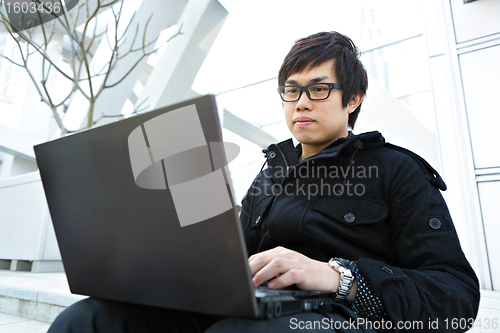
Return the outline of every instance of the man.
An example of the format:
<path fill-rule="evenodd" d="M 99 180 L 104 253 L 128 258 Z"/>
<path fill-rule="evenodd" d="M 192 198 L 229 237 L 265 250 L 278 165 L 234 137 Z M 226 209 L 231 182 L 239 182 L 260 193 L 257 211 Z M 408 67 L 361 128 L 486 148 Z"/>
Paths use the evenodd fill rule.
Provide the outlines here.
<path fill-rule="evenodd" d="M 49 332 L 262 332 L 284 332 L 304 328 L 310 331 L 355 331 L 452 330 L 451 321 L 462 317 L 471 325 L 478 310 L 479 291 L 477 278 L 462 252 L 452 221 L 439 189 L 446 189 L 443 180 L 423 159 L 405 149 L 387 144 L 378 131 L 356 135 L 348 130 L 354 128 L 367 87 L 367 77 L 354 45 L 347 36 L 334 32 L 316 34 L 297 41 L 285 59 L 279 73 L 279 90 L 288 127 L 300 144 L 295 148 L 290 139 L 265 149 L 268 167 L 256 177 L 243 201 L 241 220 L 250 257 L 249 264 L 255 287 L 267 282 L 272 290 L 294 285 L 301 289 L 337 292 L 336 303 L 320 307 L 316 313 L 305 313 L 268 320 L 227 319 L 177 311 L 89 299 L 71 306 L 56 319 Z M 362 325 L 341 325 L 345 323 L 361 323 L 360 318 L 367 321 Z"/>
<path fill-rule="evenodd" d="M 426 161 L 410 151 L 386 143 L 378 131 L 354 136 L 348 129 L 354 127 L 367 87 L 367 77 L 354 45 L 348 37 L 333 32 L 316 34 L 297 41 L 285 59 L 279 73 L 279 88 L 288 127 L 300 144 L 294 149 L 290 140 L 268 147 L 267 154 L 269 167 L 256 178 L 244 201 L 241 217 L 250 254 L 249 262 L 256 286 L 269 279 L 269 288 L 280 288 L 295 284 L 302 289 L 341 291 L 343 286 L 349 288 L 341 301 L 360 315 L 373 320 L 389 319 L 393 324 L 417 322 L 429 330 L 429 322 L 437 320 L 439 329 L 444 330 L 453 318 L 465 318 L 471 325 L 477 313 L 479 298 L 478 281 L 462 251 L 446 205 L 439 191 L 446 189 L 444 182 Z M 352 285 L 337 266 L 343 266 L 356 276 Z"/>

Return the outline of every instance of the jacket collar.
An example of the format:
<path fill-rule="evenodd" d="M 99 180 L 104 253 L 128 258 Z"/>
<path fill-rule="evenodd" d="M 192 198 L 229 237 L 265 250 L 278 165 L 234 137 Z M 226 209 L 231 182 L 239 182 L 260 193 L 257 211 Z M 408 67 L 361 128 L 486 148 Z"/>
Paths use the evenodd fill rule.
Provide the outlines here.
<path fill-rule="evenodd" d="M 339 149 L 339 145 L 350 140 L 353 136 L 355 136 L 353 132 L 349 131 L 347 137 L 339 138 L 323 149 L 322 151 L 326 149 L 332 149 L 337 150 Z M 302 155 L 302 143 L 299 143 L 295 148 L 295 152 L 298 159 L 300 160 L 300 156 Z"/>
<path fill-rule="evenodd" d="M 351 156 L 351 164 L 356 152 L 360 150 L 373 149 L 385 146 L 385 147 L 408 155 L 415 160 L 425 174 L 427 179 L 435 186 L 441 190 L 446 190 L 446 185 L 442 178 L 432 166 L 420 156 L 406 149 L 387 143 L 379 131 L 373 131 L 355 135 L 351 132 L 347 137 L 337 139 L 318 153 L 304 160 L 305 161 L 310 161 L 314 159 L 337 157 L 341 152 Z M 289 169 L 296 166 L 300 163 L 297 154 L 296 147 L 294 147 L 292 138 L 277 144 L 272 144 L 265 150 L 269 171 L 272 178 L 275 183 L 280 183 L 285 177 Z"/>
<path fill-rule="evenodd" d="M 348 154 L 354 154 L 355 151 L 363 149 L 372 149 L 384 146 L 385 140 L 379 131 L 374 131 L 355 135 L 350 131 L 348 136 L 343 138 L 339 138 L 323 149 L 319 153 L 304 160 L 309 161 L 313 159 L 324 158 L 330 158 L 338 156 L 343 150 Z M 297 166 L 300 162 L 297 155 L 296 147 L 294 147 L 292 139 L 288 139 L 277 144 L 273 144 L 263 151 L 266 155 L 269 170 L 275 183 L 279 183 L 291 167 Z"/>

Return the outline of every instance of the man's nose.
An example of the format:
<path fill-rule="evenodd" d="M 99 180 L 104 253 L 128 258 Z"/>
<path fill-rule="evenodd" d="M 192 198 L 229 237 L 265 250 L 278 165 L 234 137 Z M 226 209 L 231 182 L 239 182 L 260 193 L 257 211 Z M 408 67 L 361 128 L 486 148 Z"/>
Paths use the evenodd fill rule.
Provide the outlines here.
<path fill-rule="evenodd" d="M 296 109 L 300 110 L 307 109 L 311 110 L 312 103 L 308 96 L 306 91 L 302 91 L 299 100 L 297 101 L 296 108 Z"/>

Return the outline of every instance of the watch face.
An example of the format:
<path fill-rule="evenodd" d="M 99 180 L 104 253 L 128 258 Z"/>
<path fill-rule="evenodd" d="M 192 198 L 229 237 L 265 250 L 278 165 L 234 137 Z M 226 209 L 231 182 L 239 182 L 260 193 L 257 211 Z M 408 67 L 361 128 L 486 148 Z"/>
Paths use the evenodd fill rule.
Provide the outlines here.
<path fill-rule="evenodd" d="M 342 261 L 335 259 L 331 258 L 333 259 L 330 259 L 329 263 L 333 269 L 339 273 L 343 276 L 344 275 L 349 278 L 351 278 L 354 276 L 353 275 L 350 269 L 346 267 L 344 263 Z"/>
<path fill-rule="evenodd" d="M 347 270 L 346 269 L 343 263 L 335 259 L 330 259 L 329 263 L 333 269 L 334 269 L 340 273 L 341 272 L 345 270 Z"/>
<path fill-rule="evenodd" d="M 335 261 L 340 267 L 345 268 L 346 268 L 346 266 L 344 262 L 339 260 L 335 260 Z"/>

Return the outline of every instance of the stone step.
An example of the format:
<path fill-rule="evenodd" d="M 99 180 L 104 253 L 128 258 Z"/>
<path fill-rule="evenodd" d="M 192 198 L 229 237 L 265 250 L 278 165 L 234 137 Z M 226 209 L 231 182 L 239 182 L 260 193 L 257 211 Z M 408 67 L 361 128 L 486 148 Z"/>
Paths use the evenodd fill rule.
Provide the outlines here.
<path fill-rule="evenodd" d="M 81 299 L 85 298 L 85 296 L 71 294 L 68 285 L 66 277 L 64 273 L 37 273 L 20 271 L 0 270 L 0 313 L 1 313 L 47 323 L 51 323 L 57 316 L 62 311 L 68 306 Z"/>
<path fill-rule="evenodd" d="M 0 313 L 0 333 L 46 333 L 50 325 L 49 323 L 31 320 L 24 318 L 16 316 Z"/>
<path fill-rule="evenodd" d="M 53 260 L 49 261 L 43 260 L 44 261 L 30 260 L 12 260 L 0 259 L 0 270 L 23 271 L 28 271 L 36 273 L 55 272 L 64 272 L 63 264 L 61 260 Z"/>
<path fill-rule="evenodd" d="M 495 291 L 481 290 L 481 299 L 480 306 L 477 318 L 472 328 L 469 332 L 475 333 L 496 332 L 500 332 L 500 291 Z"/>

